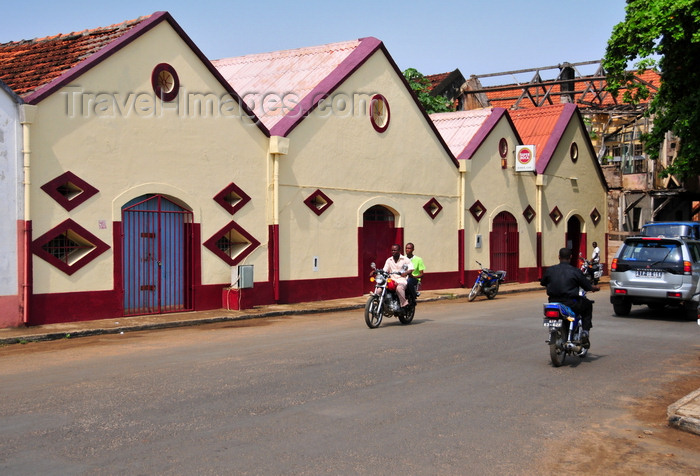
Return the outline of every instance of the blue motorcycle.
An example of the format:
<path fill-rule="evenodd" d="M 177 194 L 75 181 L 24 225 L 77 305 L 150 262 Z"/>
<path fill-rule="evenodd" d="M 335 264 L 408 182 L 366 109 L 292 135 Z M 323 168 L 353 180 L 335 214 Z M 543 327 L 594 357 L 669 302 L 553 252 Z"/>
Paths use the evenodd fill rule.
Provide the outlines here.
<path fill-rule="evenodd" d="M 483 267 L 479 261 L 476 261 L 481 268 L 481 269 L 475 283 L 468 296 L 468 301 L 473 301 L 478 295 L 482 294 L 486 296 L 489 300 L 495 297 L 499 289 L 500 284 L 504 281 L 506 275 L 506 271 L 494 271 Z"/>
<path fill-rule="evenodd" d="M 584 339 L 581 318 L 569 307 L 560 303 L 544 303 L 544 327 L 548 328 L 549 334 L 549 339 L 545 342 L 549 345 L 550 351 L 550 357 L 554 367 L 558 367 L 563 364 L 567 355 L 574 354 L 582 359 L 587 355 L 590 344 L 587 339 Z"/>

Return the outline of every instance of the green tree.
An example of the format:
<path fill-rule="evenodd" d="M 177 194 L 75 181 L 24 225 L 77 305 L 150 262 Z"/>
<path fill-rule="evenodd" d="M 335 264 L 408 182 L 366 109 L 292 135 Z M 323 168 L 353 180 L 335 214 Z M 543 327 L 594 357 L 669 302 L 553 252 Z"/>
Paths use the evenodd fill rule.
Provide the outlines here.
<path fill-rule="evenodd" d="M 414 68 L 404 70 L 403 74 L 412 89 L 417 96 L 419 101 L 427 112 L 429 114 L 443 112 L 448 112 L 452 111 L 449 100 L 442 96 L 432 96 L 430 93 L 430 81 L 422 74 Z"/>
<path fill-rule="evenodd" d="M 607 73 L 608 89 L 615 94 L 624 87 L 623 101 L 634 103 L 649 97 L 649 90 L 643 85 L 632 83 L 633 72 L 628 71 L 628 63 L 637 60 L 636 67 L 641 71 L 657 67 L 662 77 L 662 82 L 648 109 L 648 114 L 655 116 L 652 131 L 642 138 L 647 152 L 651 158 L 657 159 L 667 131 L 671 131 L 681 140 L 680 149 L 676 159 L 662 174 L 676 174 L 684 178 L 700 175 L 700 0 L 627 0 L 625 20 L 614 27 L 606 49 L 603 66 Z"/>

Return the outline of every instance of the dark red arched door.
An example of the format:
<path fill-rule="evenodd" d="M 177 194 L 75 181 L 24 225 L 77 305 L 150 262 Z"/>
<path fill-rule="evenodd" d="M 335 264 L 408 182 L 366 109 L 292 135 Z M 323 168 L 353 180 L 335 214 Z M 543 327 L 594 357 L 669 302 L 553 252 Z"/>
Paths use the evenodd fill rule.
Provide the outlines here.
<path fill-rule="evenodd" d="M 368 292 L 372 290 L 372 286 L 369 280 L 369 275 L 371 271 L 371 263 L 375 262 L 377 267 L 383 267 L 384 263 L 391 253 L 391 245 L 395 243 L 397 238 L 396 233 L 394 213 L 379 204 L 370 208 L 363 213 L 362 244 L 362 261 L 361 278 L 363 281 L 363 288 L 364 292 Z"/>
<path fill-rule="evenodd" d="M 494 270 L 504 270 L 507 272 L 506 277 L 507 282 L 519 281 L 519 237 L 517 221 L 513 215 L 507 212 L 501 212 L 494 218 L 493 225 L 493 230 L 490 235 L 490 263 L 489 267 Z"/>
<path fill-rule="evenodd" d="M 572 250 L 571 265 L 578 267 L 579 265 L 579 253 L 581 253 L 585 256 L 586 251 L 585 246 L 586 246 L 585 241 L 582 241 L 581 226 L 581 222 L 576 216 L 572 216 L 567 222 L 566 247 Z"/>

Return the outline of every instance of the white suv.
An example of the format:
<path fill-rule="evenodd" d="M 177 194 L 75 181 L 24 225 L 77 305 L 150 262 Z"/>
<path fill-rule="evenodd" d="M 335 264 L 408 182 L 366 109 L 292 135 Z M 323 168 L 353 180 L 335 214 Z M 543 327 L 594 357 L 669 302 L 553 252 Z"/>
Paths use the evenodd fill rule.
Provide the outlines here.
<path fill-rule="evenodd" d="M 629 314 L 633 304 L 645 304 L 654 309 L 660 309 L 667 305 L 678 307 L 683 311 L 685 316 L 694 320 L 698 318 L 698 303 L 700 299 L 700 241 L 677 238 L 655 237 L 631 237 L 626 239 L 616 254 L 611 266 L 610 285 L 610 299 L 616 315 L 625 316 Z"/>

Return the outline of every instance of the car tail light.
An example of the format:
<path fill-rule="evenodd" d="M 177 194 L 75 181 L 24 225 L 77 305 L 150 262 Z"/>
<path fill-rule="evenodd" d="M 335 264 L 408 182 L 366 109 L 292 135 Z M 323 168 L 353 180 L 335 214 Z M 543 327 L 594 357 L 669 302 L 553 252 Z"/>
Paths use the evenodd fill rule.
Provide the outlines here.
<path fill-rule="evenodd" d="M 683 264 L 683 268 L 684 274 L 688 275 L 692 274 L 692 266 L 691 262 L 687 261 L 684 261 Z"/>
<path fill-rule="evenodd" d="M 611 271 L 616 271 L 617 267 L 617 263 L 618 259 L 616 258 L 614 258 L 611 265 Z"/>
<path fill-rule="evenodd" d="M 550 318 L 556 318 L 560 317 L 559 315 L 559 311 L 555 309 L 546 309 L 545 312 L 545 317 Z"/>
<path fill-rule="evenodd" d="M 682 298 L 682 294 L 679 292 L 667 292 L 667 297 L 672 298 Z"/>
<path fill-rule="evenodd" d="M 625 295 L 627 294 L 627 290 L 625 289 L 615 289 L 614 292 L 616 294 L 620 294 Z"/>

